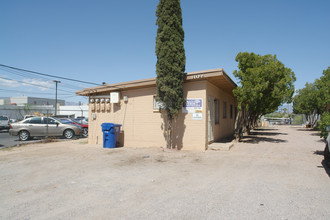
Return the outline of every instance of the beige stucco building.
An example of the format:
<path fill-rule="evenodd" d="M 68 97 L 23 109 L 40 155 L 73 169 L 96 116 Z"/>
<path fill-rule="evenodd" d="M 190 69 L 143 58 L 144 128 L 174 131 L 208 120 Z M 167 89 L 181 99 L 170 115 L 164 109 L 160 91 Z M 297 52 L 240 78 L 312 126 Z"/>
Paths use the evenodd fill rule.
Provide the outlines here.
<path fill-rule="evenodd" d="M 156 93 L 156 78 L 140 80 L 101 86 L 86 89 L 76 92 L 77 95 L 89 96 L 89 132 L 88 143 L 102 145 L 103 139 L 101 124 L 105 122 L 121 124 L 121 132 L 119 136 L 119 141 L 122 146 L 127 147 L 166 147 L 164 128 L 166 124 L 163 119 L 164 114 L 159 111 L 159 106 L 155 99 Z M 187 73 L 183 86 L 184 96 L 187 101 L 180 112 L 173 126 L 173 143 L 178 149 L 187 150 L 206 150 L 209 144 L 213 142 L 229 136 L 233 134 L 235 117 L 237 110 L 236 106 L 237 104 L 232 92 L 236 85 L 225 72 L 222 68 L 210 70 Z"/>

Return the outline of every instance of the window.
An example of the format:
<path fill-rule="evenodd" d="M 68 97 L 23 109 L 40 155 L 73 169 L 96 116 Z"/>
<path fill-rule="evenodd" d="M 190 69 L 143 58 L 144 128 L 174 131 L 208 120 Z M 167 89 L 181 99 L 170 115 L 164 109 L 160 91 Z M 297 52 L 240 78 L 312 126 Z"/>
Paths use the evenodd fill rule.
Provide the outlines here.
<path fill-rule="evenodd" d="M 72 121 L 68 119 L 64 119 L 66 118 L 62 119 L 58 119 L 59 121 L 65 124 L 72 124 Z"/>
<path fill-rule="evenodd" d="M 154 96 L 153 99 L 153 108 L 154 110 L 158 110 L 164 107 L 163 103 L 161 103 L 161 102 L 156 100 L 156 96 Z"/>
<path fill-rule="evenodd" d="M 226 118 L 226 102 L 223 102 L 223 118 Z"/>
<path fill-rule="evenodd" d="M 41 124 L 41 118 L 39 117 L 34 117 L 32 118 L 31 118 L 29 123 L 32 124 Z"/>
<path fill-rule="evenodd" d="M 56 121 L 54 119 L 50 118 L 44 118 L 44 124 L 52 124 L 56 124 Z M 48 122 L 49 123 L 47 123 L 47 122 Z"/>
<path fill-rule="evenodd" d="M 23 122 L 24 123 L 30 123 L 30 120 L 32 119 L 28 119 Z"/>
<path fill-rule="evenodd" d="M 0 116 L 0 120 L 9 120 L 7 116 Z"/>
<path fill-rule="evenodd" d="M 215 112 L 214 110 L 215 114 L 214 112 L 215 116 L 215 124 L 219 124 L 219 100 L 218 99 L 214 99 L 214 104 Z"/>
<path fill-rule="evenodd" d="M 233 116 L 233 105 L 231 103 L 230 108 L 230 117 L 232 120 Z"/>

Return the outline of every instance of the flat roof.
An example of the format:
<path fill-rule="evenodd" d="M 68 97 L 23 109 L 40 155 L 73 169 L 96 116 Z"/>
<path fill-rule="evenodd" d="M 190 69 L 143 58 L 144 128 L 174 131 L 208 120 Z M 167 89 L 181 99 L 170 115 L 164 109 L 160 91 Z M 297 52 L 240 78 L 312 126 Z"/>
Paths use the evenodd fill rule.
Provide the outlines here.
<path fill-rule="evenodd" d="M 227 91 L 231 91 L 238 86 L 236 84 L 221 67 L 217 69 L 214 69 L 194 72 L 186 73 L 185 76 L 184 83 L 192 81 L 206 80 L 219 87 Z M 118 83 L 112 84 L 107 84 L 95 87 L 92 87 L 77 91 L 76 92 L 77 95 L 86 96 L 92 96 L 96 94 L 114 91 L 119 91 L 131 89 L 142 88 L 156 86 L 156 77 L 152 78 Z"/>

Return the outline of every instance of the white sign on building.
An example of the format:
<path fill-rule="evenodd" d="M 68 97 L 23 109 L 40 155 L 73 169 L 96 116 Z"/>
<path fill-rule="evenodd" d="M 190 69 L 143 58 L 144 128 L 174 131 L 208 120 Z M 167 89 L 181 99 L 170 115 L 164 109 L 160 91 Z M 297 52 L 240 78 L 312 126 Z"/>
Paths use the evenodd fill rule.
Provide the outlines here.
<path fill-rule="evenodd" d="M 193 99 L 187 99 L 182 108 L 182 112 L 185 113 L 202 113 L 203 109 L 203 99 L 201 98 L 195 98 Z"/>

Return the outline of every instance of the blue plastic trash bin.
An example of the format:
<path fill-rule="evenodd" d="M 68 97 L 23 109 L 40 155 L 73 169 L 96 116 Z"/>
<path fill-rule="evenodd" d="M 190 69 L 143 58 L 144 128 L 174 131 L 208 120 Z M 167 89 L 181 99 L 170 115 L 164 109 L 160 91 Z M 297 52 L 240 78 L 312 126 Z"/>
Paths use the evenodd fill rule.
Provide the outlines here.
<path fill-rule="evenodd" d="M 103 137 L 103 148 L 115 148 L 116 146 L 117 141 L 118 137 L 118 132 L 119 134 L 120 130 L 121 125 L 120 124 L 108 123 L 104 123 L 100 126 L 102 127 Z"/>

